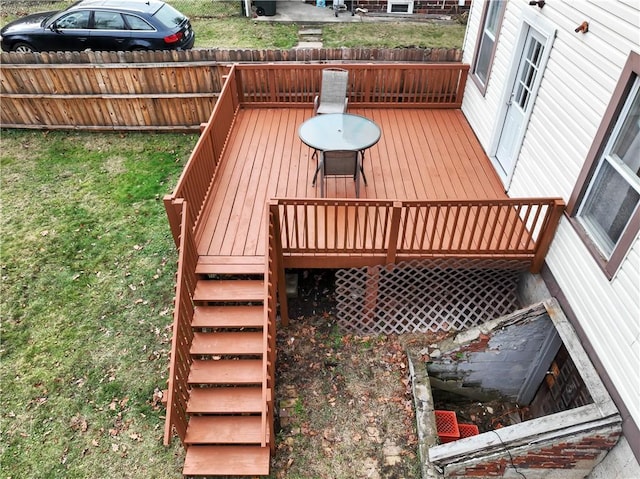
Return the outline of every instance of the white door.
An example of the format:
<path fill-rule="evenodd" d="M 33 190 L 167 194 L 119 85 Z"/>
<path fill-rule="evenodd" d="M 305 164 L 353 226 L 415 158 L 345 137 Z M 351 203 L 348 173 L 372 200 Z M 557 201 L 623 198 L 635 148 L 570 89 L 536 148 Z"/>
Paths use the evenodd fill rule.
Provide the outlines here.
<path fill-rule="evenodd" d="M 538 85 L 542 74 L 541 69 L 545 55 L 544 51 L 546 40 L 544 36 L 529 27 L 517 67 L 515 78 L 507 104 L 507 110 L 504 119 L 495 156 L 499 167 L 502 169 L 500 175 L 508 179 L 512 175 L 522 142 L 528 119 L 532 110 Z"/>

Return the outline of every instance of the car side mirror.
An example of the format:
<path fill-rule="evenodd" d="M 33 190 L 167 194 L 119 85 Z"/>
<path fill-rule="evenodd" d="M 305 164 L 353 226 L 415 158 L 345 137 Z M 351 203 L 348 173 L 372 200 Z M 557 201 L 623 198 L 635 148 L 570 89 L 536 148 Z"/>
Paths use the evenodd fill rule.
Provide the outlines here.
<path fill-rule="evenodd" d="M 53 32 L 58 32 L 59 30 L 57 23 L 58 22 L 54 22 L 49 25 L 49 29 Z"/>

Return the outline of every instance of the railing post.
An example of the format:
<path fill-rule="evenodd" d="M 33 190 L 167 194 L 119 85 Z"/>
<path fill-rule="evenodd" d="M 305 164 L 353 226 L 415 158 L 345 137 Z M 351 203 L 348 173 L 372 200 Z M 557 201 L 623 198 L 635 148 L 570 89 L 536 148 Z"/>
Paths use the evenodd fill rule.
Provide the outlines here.
<path fill-rule="evenodd" d="M 461 108 L 462 103 L 467 80 L 468 76 L 469 65 L 462 64 L 457 67 L 459 68 L 458 75 L 458 82 L 455 101 L 454 104 L 454 108 Z"/>
<path fill-rule="evenodd" d="M 173 195 L 165 195 L 163 200 L 169 223 L 176 248 L 179 248 L 180 240 L 181 217 L 179 212 L 182 207 L 182 199 L 175 201 Z"/>
<path fill-rule="evenodd" d="M 530 272 L 536 274 L 540 272 L 561 218 L 565 207 L 564 202 L 560 199 L 554 199 L 547 216 L 541 236 L 537 243 L 535 254 L 530 267 Z"/>
<path fill-rule="evenodd" d="M 402 207 L 402 202 L 398 201 L 394 201 L 392 209 L 391 221 L 388 240 L 386 264 L 391 264 L 396 262 L 396 257 L 398 245 L 400 226 Z"/>
<path fill-rule="evenodd" d="M 278 295 L 280 306 L 281 323 L 283 327 L 287 327 L 289 323 L 288 310 L 288 305 L 286 291 L 285 271 L 283 266 L 282 243 L 280 223 L 279 207 L 277 201 L 270 201 L 268 206 L 270 213 L 268 216 L 269 220 L 273 222 L 274 240 L 275 266 L 277 269 L 277 283 Z"/>

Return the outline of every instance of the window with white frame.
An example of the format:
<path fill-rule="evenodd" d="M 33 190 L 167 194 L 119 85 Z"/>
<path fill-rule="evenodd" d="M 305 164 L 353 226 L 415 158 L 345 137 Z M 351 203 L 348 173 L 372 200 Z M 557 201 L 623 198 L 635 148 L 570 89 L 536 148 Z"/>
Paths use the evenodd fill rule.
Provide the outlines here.
<path fill-rule="evenodd" d="M 387 7 L 387 13 L 401 13 L 412 14 L 414 7 L 414 0 L 388 0 Z"/>
<path fill-rule="evenodd" d="M 489 0 L 485 5 L 476 49 L 472 71 L 472 77 L 484 93 L 486 89 L 487 84 L 494 58 L 498 35 L 507 1 L 501 0 Z"/>
<path fill-rule="evenodd" d="M 579 232 L 588 240 L 587 244 L 603 266 L 604 270 L 610 278 L 614 275 L 640 229 L 640 75 L 640 55 L 632 54 L 606 114 L 569 205 L 570 212 Z"/>

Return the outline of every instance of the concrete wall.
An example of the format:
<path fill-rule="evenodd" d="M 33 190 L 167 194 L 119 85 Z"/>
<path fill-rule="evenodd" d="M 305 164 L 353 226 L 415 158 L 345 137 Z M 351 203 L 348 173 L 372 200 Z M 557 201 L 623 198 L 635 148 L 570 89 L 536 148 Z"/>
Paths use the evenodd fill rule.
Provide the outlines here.
<path fill-rule="evenodd" d="M 602 462 L 597 465 L 587 479 L 636 479 L 640 477 L 640 470 L 631 450 L 628 441 L 623 437 L 618 443 L 607 455 Z"/>
<path fill-rule="evenodd" d="M 528 379 L 532 377 L 537 369 L 547 369 L 557 349 L 549 356 L 543 354 L 553 326 L 544 307 L 539 306 L 520 313 L 514 316 L 512 325 L 503 325 L 499 330 L 491 330 L 495 323 L 491 322 L 458 335 L 449 342 L 439 346 L 448 351 L 441 351 L 428 366 L 429 377 L 440 379 L 451 386 L 448 390 L 453 390 L 453 383 L 458 394 L 480 398 L 478 391 L 487 399 L 492 397 L 521 402 L 518 397 Z M 543 379 L 539 375 L 537 384 L 533 384 L 534 391 Z M 541 364 L 544 355 L 547 363 Z"/>
<path fill-rule="evenodd" d="M 504 349 L 514 351 L 516 357 L 527 357 L 527 336 L 554 329 L 570 355 L 592 398 L 593 403 L 436 446 L 428 447 L 427 434 L 419 435 L 421 450 L 428 448 L 423 477 L 433 477 L 434 471 L 439 471 L 440 477 L 457 478 L 522 477 L 521 473 L 529 479 L 581 479 L 590 474 L 616 444 L 621 436 L 621 418 L 581 345 L 579 339 L 556 301 L 551 298 L 543 303 L 458 334 L 453 340 L 444 341 L 437 345 L 437 358 L 430 357 L 431 362 L 445 365 L 444 372 L 455 373 L 454 361 L 463 362 L 465 355 L 472 364 L 474 359 L 485 359 L 484 353 L 491 352 L 491 344 L 497 345 L 494 352 Z M 505 378 L 505 383 L 512 389 L 516 374 Z M 621 468 L 611 459 L 612 467 Z M 427 351 L 433 356 L 435 346 Z M 430 423 L 423 418 L 418 423 Z M 484 372 L 491 373 L 491 365 Z M 622 458 L 626 451 L 620 449 Z M 509 363 L 509 355 L 504 358 Z"/>

